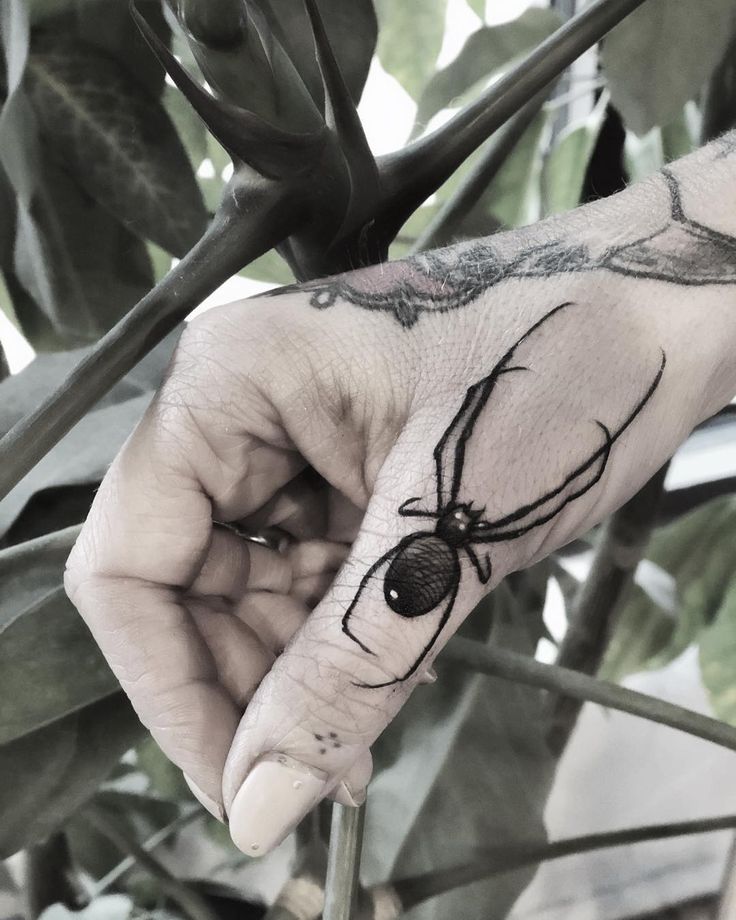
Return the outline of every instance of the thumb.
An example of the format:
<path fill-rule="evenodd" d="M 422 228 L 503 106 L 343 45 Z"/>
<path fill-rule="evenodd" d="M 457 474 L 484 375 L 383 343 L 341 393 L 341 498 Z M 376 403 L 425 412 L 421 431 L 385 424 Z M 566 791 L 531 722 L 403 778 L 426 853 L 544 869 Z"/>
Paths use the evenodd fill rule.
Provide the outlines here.
<path fill-rule="evenodd" d="M 344 779 L 354 786 L 356 774 L 370 779 L 364 768 L 371 744 L 388 725 L 418 683 L 431 681 L 431 662 L 457 626 L 488 588 L 478 577 L 462 576 L 469 566 L 468 557 L 438 525 L 432 447 L 438 437 L 415 422 L 402 435 L 383 466 L 352 552 L 328 593 L 263 679 L 239 726 L 224 769 L 223 796 L 233 842 L 248 855 L 263 855 L 279 843 L 319 800 L 333 793 Z M 421 509 L 432 511 L 433 517 L 419 517 Z"/>

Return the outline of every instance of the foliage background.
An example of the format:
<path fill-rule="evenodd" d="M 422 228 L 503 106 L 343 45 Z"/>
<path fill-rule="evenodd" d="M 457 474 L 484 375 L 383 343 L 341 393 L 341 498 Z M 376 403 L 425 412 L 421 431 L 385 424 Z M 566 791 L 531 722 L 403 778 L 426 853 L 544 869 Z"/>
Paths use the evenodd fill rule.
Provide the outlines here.
<path fill-rule="evenodd" d="M 153 394 L 176 335 L 148 355 L 0 504 L 0 857 L 26 851 L 28 912 L 62 920 L 67 909 L 86 902 L 89 920 L 145 914 L 223 917 L 236 905 L 240 916 L 260 916 L 264 879 L 284 872 L 284 856 L 254 867 L 231 847 L 223 829 L 197 808 L 183 783 L 143 732 L 60 585 L 62 566 L 100 477 Z M 88 347 L 117 322 L 201 235 L 231 173 L 230 160 L 164 75 L 120 0 L 4 0 L 0 22 L 5 71 L 0 129 L 0 309 L 38 354 L 25 370 L 0 382 L 0 435 L 58 385 Z M 453 239 L 490 233 L 562 211 L 646 175 L 736 122 L 735 16 L 730 0 L 650 0 L 604 41 L 598 66 L 573 73 L 529 124 L 503 165 L 453 232 Z M 555 772 L 543 692 L 445 666 L 440 681 L 411 702 L 378 744 L 365 861 L 375 880 L 411 876 L 479 858 L 492 842 L 507 846 L 545 842 L 544 807 Z M 733 489 L 725 479 L 696 494 L 668 495 L 647 559 L 675 581 L 667 599 L 642 577 L 633 589 L 606 654 L 601 673 L 614 679 L 670 660 L 694 643 L 715 714 L 736 725 L 736 586 L 733 551 L 736 506 L 730 496 L 701 504 Z M 375 0 L 378 23 L 377 60 L 416 105 L 413 137 L 444 119 L 560 26 L 570 4 L 533 7 L 500 24 L 487 25 L 482 2 L 447 0 Z M 477 640 L 532 655 L 550 638 L 542 613 L 549 580 L 555 577 L 569 607 L 578 585 L 560 557 L 504 584 L 471 618 L 466 631 Z M 504 918 L 535 872 L 532 865 L 449 892 L 412 911 L 413 918 Z M 207 834 L 237 885 L 225 891 L 189 872 L 182 879 L 140 854 L 141 843 L 160 831 L 174 839 L 192 822 L 197 834 Z M 371 0 L 356 0 L 346 18 L 336 0 L 320 2 L 352 84 L 360 86 L 374 52 Z M 413 214 L 398 235 L 390 253 L 397 258 L 410 251 L 483 154 L 480 150 Z M 141 0 L 149 20 L 187 65 L 194 67 L 193 52 L 172 15 L 153 0 Z M 320 822 L 301 831 L 293 873 L 319 875 L 325 860 Z M 272 250 L 242 270 L 249 280 L 279 285 L 294 279 L 286 263 Z M 437 63 L 448 22 L 461 5 L 475 28 L 450 60 Z M 238 73 L 233 86 L 251 102 L 259 84 L 244 85 Z M 125 854 L 134 858 L 128 872 L 114 876 Z M 16 885 L 0 868 L 0 891 Z M 495 24 L 499 4 L 488 3 Z"/>

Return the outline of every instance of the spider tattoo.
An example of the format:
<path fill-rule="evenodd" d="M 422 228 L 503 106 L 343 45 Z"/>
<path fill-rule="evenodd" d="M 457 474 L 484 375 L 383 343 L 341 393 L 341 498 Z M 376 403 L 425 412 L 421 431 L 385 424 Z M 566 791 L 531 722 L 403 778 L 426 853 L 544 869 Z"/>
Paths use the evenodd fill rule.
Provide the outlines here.
<path fill-rule="evenodd" d="M 383 601 L 393 614 L 411 620 L 433 615 L 435 623 L 425 647 L 405 673 L 380 683 L 355 682 L 358 687 L 381 688 L 405 681 L 413 675 L 437 641 L 450 617 L 461 582 L 461 556 L 467 556 L 481 584 L 488 584 L 492 574 L 491 558 L 486 548 L 494 543 L 515 540 L 554 518 L 566 505 L 588 492 L 602 477 L 614 444 L 634 421 L 652 397 L 661 380 L 666 362 L 664 350 L 657 370 L 648 387 L 622 421 L 611 427 L 598 420 L 594 422 L 600 431 L 600 444 L 557 485 L 534 500 L 501 517 L 488 519 L 483 508 L 476 508 L 462 494 L 462 479 L 466 448 L 478 419 L 501 377 L 530 370 L 525 366 L 513 362 L 520 344 L 531 338 L 554 316 L 573 304 L 566 302 L 552 309 L 528 329 L 506 352 L 488 375 L 469 388 L 459 409 L 434 449 L 436 499 L 432 508 L 418 508 L 421 498 L 413 497 L 402 503 L 398 510 L 399 516 L 433 521 L 433 528 L 417 530 L 406 536 L 373 564 L 362 578 L 356 594 L 342 619 L 342 631 L 368 654 L 376 655 L 369 643 L 377 628 L 374 619 L 361 608 L 364 595 L 380 580 Z"/>

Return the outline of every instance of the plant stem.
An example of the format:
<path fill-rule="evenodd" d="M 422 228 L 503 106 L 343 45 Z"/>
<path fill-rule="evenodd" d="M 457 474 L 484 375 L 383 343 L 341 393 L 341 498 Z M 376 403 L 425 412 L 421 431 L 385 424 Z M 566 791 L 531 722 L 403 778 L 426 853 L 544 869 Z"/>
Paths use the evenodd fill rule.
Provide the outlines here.
<path fill-rule="evenodd" d="M 327 872 L 325 887 L 325 903 L 323 913 L 323 920 L 351 920 L 354 915 L 359 883 L 359 872 L 365 810 L 364 806 L 357 808 L 345 806 L 335 803 L 333 806 Z"/>
<path fill-rule="evenodd" d="M 504 649 L 493 647 L 455 635 L 448 643 L 441 660 L 453 662 L 488 675 L 537 687 L 583 701 L 589 701 L 678 729 L 736 752 L 736 729 L 721 721 L 633 690 L 555 665 L 544 664 L 526 656 Z"/>
<path fill-rule="evenodd" d="M 478 203 L 479 199 L 493 180 L 541 109 L 548 94 L 546 90 L 529 102 L 504 125 L 490 141 L 473 167 L 454 192 L 435 215 L 416 242 L 412 251 L 417 252 L 445 245 L 451 242 L 462 221 Z"/>
<path fill-rule="evenodd" d="M 0 500 L 57 443 L 86 412 L 152 348 L 225 280 L 285 237 L 295 220 L 294 211 L 270 183 L 265 183 L 259 197 L 254 189 L 247 202 L 238 204 L 235 190 L 227 194 L 211 226 L 199 242 L 158 284 L 87 353 L 63 384 L 32 413 L 17 423 L 0 441 Z"/>
<path fill-rule="evenodd" d="M 589 575 L 581 586 L 574 601 L 568 629 L 559 647 L 556 664 L 561 667 L 587 674 L 597 673 L 606 650 L 616 619 L 623 606 L 637 567 L 643 557 L 659 512 L 669 463 L 667 463 L 627 502 L 608 518 L 602 529 Z M 581 700 L 563 696 L 550 700 L 547 742 L 553 754 L 560 756 L 568 743 L 583 704 Z"/>
<path fill-rule="evenodd" d="M 405 911 L 430 898 L 464 885 L 529 865 L 596 850 L 676 837 L 720 831 L 736 828 L 736 814 L 719 817 L 637 827 L 564 839 L 550 843 L 511 844 L 488 850 L 482 860 L 397 881 L 392 885 Z"/>
<path fill-rule="evenodd" d="M 135 840 L 113 823 L 98 809 L 91 809 L 85 811 L 81 816 L 101 834 L 106 837 L 122 852 L 127 853 L 134 859 L 136 864 L 148 872 L 159 883 L 162 893 L 176 903 L 191 920 L 219 920 L 217 915 L 202 896 L 173 875 L 145 849 Z"/>
<path fill-rule="evenodd" d="M 379 159 L 379 167 L 384 188 L 384 210 L 388 213 L 386 233 L 396 232 L 406 218 L 449 177 L 472 152 L 583 53 L 595 44 L 610 30 L 645 0 L 596 0 L 562 26 L 464 109 L 435 131 L 402 149 Z"/>
<path fill-rule="evenodd" d="M 153 834 L 142 844 L 142 848 L 149 853 L 174 834 L 186 827 L 196 819 L 201 819 L 205 814 L 200 806 L 196 806 L 186 811 L 168 825 Z M 136 866 L 137 862 L 135 857 L 128 855 L 119 864 L 112 869 L 91 888 L 90 899 L 98 897 L 106 891 L 124 875 Z"/>
<path fill-rule="evenodd" d="M 75 873 L 66 835 L 62 832 L 52 834 L 46 841 L 28 848 L 26 864 L 26 893 L 29 916 L 35 920 L 46 908 L 56 903 L 61 903 L 71 911 L 79 910 L 86 902 L 85 893 Z"/>

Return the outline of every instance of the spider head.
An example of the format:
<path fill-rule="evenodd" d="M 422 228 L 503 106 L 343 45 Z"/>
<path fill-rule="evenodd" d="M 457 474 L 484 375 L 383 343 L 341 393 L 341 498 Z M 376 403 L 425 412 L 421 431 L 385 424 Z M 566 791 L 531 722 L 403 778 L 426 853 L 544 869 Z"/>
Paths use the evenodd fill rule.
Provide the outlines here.
<path fill-rule="evenodd" d="M 447 509 L 438 520 L 436 531 L 439 536 L 452 546 L 459 547 L 471 542 L 477 529 L 483 529 L 484 523 L 480 520 L 484 509 L 473 509 L 472 504 L 457 504 Z"/>

